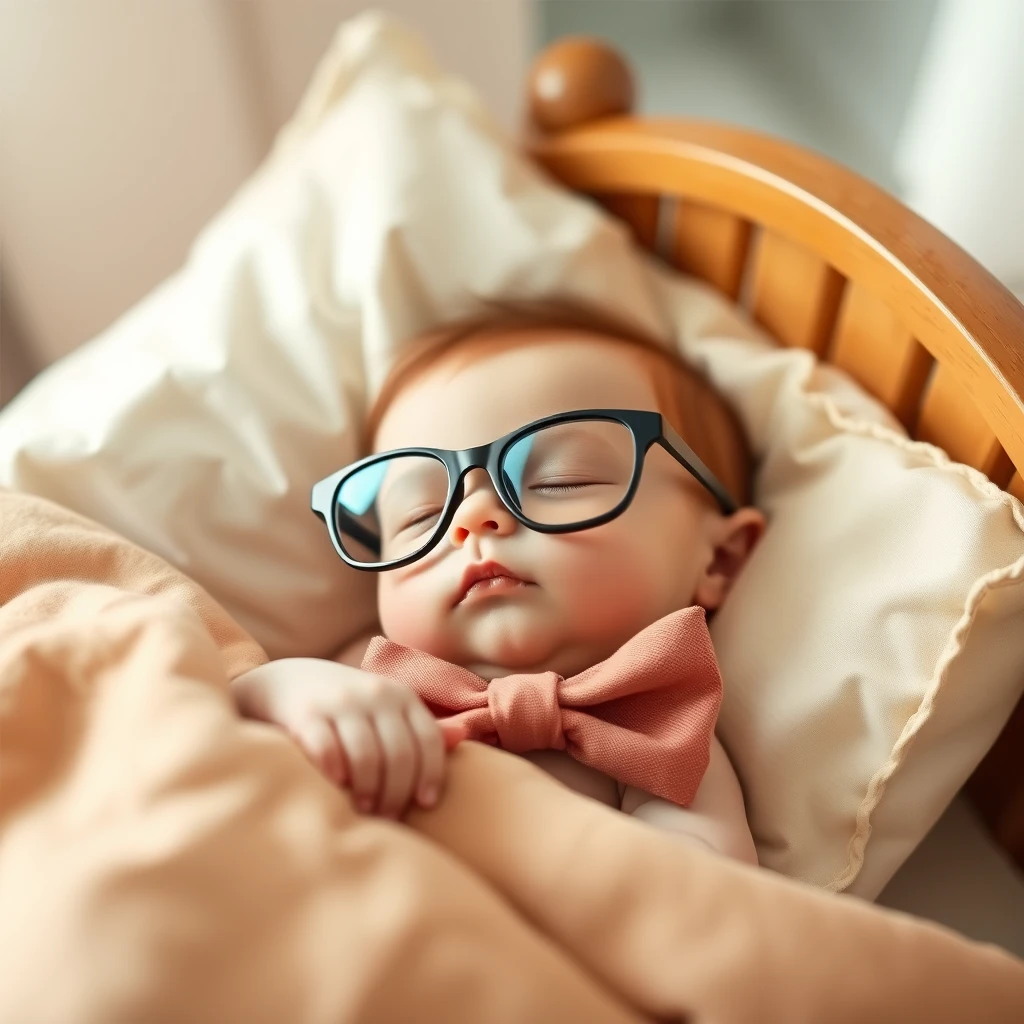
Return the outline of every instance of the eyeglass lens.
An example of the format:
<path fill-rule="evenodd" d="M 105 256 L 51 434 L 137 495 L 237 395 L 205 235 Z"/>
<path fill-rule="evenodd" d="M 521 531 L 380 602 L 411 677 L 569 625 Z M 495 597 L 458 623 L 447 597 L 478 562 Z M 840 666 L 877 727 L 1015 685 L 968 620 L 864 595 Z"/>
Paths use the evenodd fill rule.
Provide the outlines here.
<path fill-rule="evenodd" d="M 505 450 L 499 469 L 507 494 L 524 518 L 539 525 L 582 525 L 613 510 L 626 497 L 634 471 L 635 454 L 632 434 L 624 424 L 603 420 L 578 420 L 546 426 L 523 436 Z M 392 561 L 407 557 L 427 546 L 442 517 L 450 485 L 446 465 L 432 456 L 399 454 L 371 464 L 343 479 L 337 498 L 336 520 L 339 538 L 346 554 L 355 562 Z M 379 547 L 379 556 L 367 542 Z"/>

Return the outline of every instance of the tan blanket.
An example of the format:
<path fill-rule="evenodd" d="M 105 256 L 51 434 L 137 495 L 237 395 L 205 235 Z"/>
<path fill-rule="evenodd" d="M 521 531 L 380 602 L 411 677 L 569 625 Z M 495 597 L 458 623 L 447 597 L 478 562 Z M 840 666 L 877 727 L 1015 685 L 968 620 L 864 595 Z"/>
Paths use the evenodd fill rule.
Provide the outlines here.
<path fill-rule="evenodd" d="M 806 888 L 703 852 L 569 792 L 523 760 L 470 743 L 455 753 L 443 806 L 398 825 L 360 817 L 280 733 L 236 718 L 226 680 L 265 658 L 259 647 L 194 583 L 120 537 L 44 501 L 0 492 L 0 1021 L 6 1024 L 407 1021 L 629 1021 L 663 1019 L 721 1022 L 1024 1020 L 1024 964 L 922 922 Z"/>

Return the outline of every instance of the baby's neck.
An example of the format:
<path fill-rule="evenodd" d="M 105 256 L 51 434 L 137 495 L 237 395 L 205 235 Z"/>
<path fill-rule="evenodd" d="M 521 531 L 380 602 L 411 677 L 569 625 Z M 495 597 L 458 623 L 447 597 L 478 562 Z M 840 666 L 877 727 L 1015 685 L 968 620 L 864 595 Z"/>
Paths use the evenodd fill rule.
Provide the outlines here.
<path fill-rule="evenodd" d="M 610 657 L 630 637 L 612 645 L 605 642 L 605 638 L 597 638 L 592 641 L 561 645 L 556 652 L 547 655 L 533 662 L 521 659 L 510 658 L 511 664 L 499 664 L 478 660 L 471 657 L 450 660 L 487 681 L 513 675 L 537 675 L 552 672 L 564 678 L 576 675 Z"/>
<path fill-rule="evenodd" d="M 550 662 L 546 660 L 534 665 L 520 665 L 516 667 L 502 666 L 470 659 L 460 660 L 448 659 L 487 681 L 508 676 L 541 674 L 551 670 L 564 678 L 578 674 L 610 657 L 622 644 L 617 644 L 610 651 L 596 644 L 576 649 L 561 649 L 556 659 Z M 360 667 L 371 639 L 384 633 L 379 624 L 372 629 L 361 635 L 341 650 L 333 660 L 356 667 Z"/>

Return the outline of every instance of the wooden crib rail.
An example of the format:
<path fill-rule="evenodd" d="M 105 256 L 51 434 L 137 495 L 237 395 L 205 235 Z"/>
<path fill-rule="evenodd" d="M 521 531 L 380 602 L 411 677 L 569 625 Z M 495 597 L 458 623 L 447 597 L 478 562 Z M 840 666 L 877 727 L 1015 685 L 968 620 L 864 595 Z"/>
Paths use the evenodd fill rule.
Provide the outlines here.
<path fill-rule="evenodd" d="M 596 197 L 629 225 L 640 242 L 678 268 L 702 278 L 733 299 L 740 299 L 779 342 L 808 348 L 847 371 L 894 412 L 912 436 L 931 441 L 1024 501 L 1024 306 L 984 268 L 939 231 L 869 181 L 816 154 L 756 132 L 698 120 L 630 118 L 635 87 L 628 66 L 615 51 L 593 39 L 569 39 L 551 46 L 536 60 L 529 79 L 527 149 L 532 158 L 568 188 Z M 1024 700 L 966 788 L 998 841 L 1024 867 Z"/>
<path fill-rule="evenodd" d="M 572 41 L 550 48 L 537 62 L 530 82 L 534 132 L 527 146 L 533 158 L 569 188 L 597 196 L 634 225 L 641 240 L 654 248 L 655 224 L 666 199 L 675 205 L 675 247 L 661 254 L 735 296 L 745 275 L 752 274 L 750 302 L 755 316 L 783 343 L 805 345 L 836 361 L 885 401 L 915 431 L 920 407 L 922 435 L 987 473 L 1003 488 L 1024 462 L 1024 308 L 1006 288 L 947 237 L 872 183 L 816 154 L 759 133 L 703 121 L 606 117 L 627 112 L 633 93 L 622 84 L 629 71 L 614 51 L 586 41 Z M 890 344 L 879 343 L 878 325 L 887 321 Z M 596 89 L 600 103 L 586 102 L 587 89 Z M 942 370 L 930 376 L 932 358 Z"/>

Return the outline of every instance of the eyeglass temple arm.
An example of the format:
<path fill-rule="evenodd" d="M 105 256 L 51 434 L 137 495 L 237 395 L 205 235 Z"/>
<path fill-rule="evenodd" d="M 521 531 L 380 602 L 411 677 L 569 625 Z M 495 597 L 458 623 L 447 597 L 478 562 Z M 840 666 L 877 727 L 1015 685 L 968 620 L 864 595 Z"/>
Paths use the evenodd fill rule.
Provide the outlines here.
<path fill-rule="evenodd" d="M 736 502 L 724 487 L 662 415 L 662 436 L 668 441 L 671 454 L 713 495 L 724 514 L 731 514 L 737 510 Z"/>

